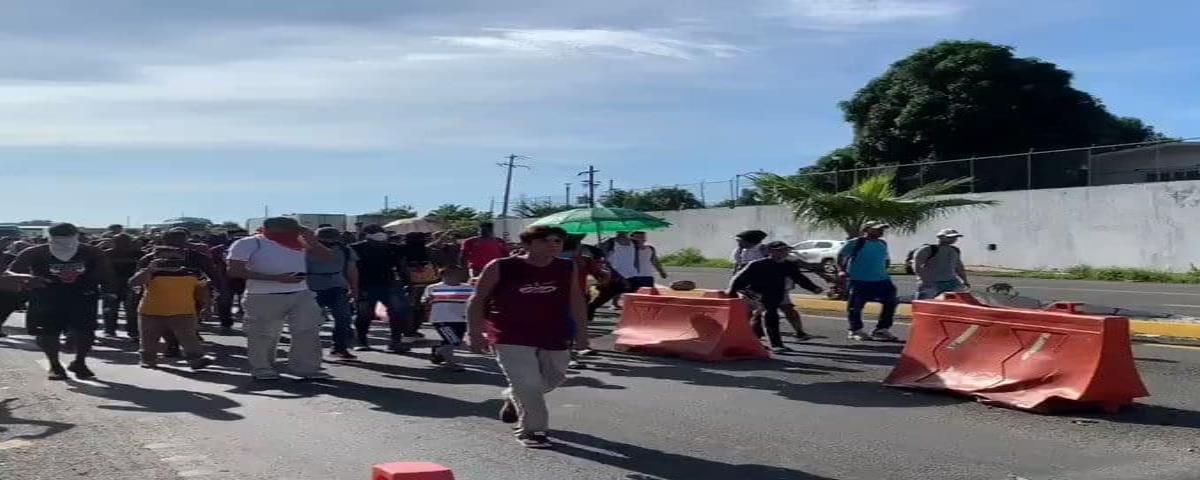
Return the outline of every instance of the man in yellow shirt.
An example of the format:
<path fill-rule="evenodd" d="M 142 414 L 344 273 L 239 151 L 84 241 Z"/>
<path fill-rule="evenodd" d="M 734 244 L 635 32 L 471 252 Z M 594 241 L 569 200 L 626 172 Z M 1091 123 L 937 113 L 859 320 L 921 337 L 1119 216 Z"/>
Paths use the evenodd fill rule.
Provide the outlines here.
<path fill-rule="evenodd" d="M 141 337 L 141 365 L 145 368 L 157 368 L 160 345 L 160 341 L 168 332 L 178 340 L 191 367 L 197 371 L 214 363 L 211 358 L 205 356 L 197 331 L 198 325 L 197 313 L 209 299 L 208 290 L 201 273 L 185 265 L 186 252 L 176 247 L 160 246 L 139 262 L 139 269 L 130 280 L 131 286 L 143 286 L 145 291 L 139 308 Z"/>

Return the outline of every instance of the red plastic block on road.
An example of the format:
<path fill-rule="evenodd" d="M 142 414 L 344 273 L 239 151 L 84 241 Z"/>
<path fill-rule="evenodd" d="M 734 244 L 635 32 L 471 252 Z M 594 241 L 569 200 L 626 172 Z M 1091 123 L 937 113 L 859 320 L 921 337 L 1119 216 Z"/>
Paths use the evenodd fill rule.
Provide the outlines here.
<path fill-rule="evenodd" d="M 710 292 L 703 297 L 661 295 L 657 289 L 643 288 L 636 293 L 622 296 L 624 304 L 620 323 L 615 333 L 617 350 L 664 356 L 671 356 L 703 361 L 716 361 L 769 358 L 769 354 L 752 332 L 749 322 L 750 313 L 745 302 L 738 298 L 724 298 L 717 292 Z"/>
<path fill-rule="evenodd" d="M 392 463 L 373 465 L 371 480 L 455 480 L 451 469 L 437 464 L 426 462 L 396 462 Z"/>
<path fill-rule="evenodd" d="M 944 300 L 913 302 L 913 320 L 908 341 L 896 367 L 883 382 L 889 386 L 941 390 L 975 397 L 982 401 L 1016 408 L 1044 412 L 1095 406 L 1112 413 L 1138 398 L 1149 395 L 1138 374 L 1132 354 L 1128 318 L 1077 314 L 1077 304 L 1059 302 L 1044 310 L 984 306 L 967 293 L 945 294 Z"/>

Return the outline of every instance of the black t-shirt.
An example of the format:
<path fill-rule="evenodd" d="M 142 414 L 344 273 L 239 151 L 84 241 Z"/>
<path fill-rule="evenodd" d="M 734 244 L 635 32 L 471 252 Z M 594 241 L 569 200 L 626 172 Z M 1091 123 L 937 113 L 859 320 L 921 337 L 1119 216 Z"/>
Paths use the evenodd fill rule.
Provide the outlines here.
<path fill-rule="evenodd" d="M 112 267 L 114 276 L 120 279 L 127 279 L 133 276 L 138 269 L 138 261 L 143 255 L 142 250 L 132 247 L 121 249 L 114 247 L 103 250 L 109 262 Z"/>
<path fill-rule="evenodd" d="M 103 256 L 99 249 L 86 245 L 80 245 L 74 257 L 64 262 L 51 254 L 48 245 L 39 245 L 25 250 L 15 259 L 9 269 L 16 273 L 32 274 L 47 280 L 47 286 L 31 290 L 31 298 L 51 301 L 97 294 L 100 286 L 108 273 Z"/>
<path fill-rule="evenodd" d="M 360 287 L 391 285 L 397 282 L 406 283 L 406 261 L 403 247 L 394 244 L 368 241 L 362 241 L 351 245 L 358 257 L 358 270 Z"/>

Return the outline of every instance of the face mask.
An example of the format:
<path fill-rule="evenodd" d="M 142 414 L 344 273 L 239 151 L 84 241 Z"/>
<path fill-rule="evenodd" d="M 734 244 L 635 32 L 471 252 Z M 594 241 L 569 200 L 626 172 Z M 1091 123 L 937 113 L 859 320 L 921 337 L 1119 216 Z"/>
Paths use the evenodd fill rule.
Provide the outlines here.
<path fill-rule="evenodd" d="M 68 261 L 76 255 L 80 243 L 77 236 L 52 236 L 49 240 L 49 248 L 52 255 L 56 258 L 62 261 Z"/>
<path fill-rule="evenodd" d="M 387 233 L 374 233 L 370 234 L 367 234 L 366 237 L 368 240 L 377 241 L 384 242 L 382 241 L 387 241 L 388 237 Z"/>

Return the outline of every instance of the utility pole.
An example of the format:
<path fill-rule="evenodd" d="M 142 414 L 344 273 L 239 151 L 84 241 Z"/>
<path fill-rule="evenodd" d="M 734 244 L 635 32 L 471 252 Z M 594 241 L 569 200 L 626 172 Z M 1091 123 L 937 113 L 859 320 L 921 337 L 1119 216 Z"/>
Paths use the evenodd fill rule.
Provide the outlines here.
<path fill-rule="evenodd" d="M 500 218 L 507 217 L 512 180 L 513 169 L 516 167 L 531 169 L 529 165 L 521 165 L 514 162 L 518 159 L 529 159 L 526 157 L 514 154 L 506 156 L 507 162 L 496 164 L 507 169 L 504 195 L 502 203 L 502 209 Z"/>
<path fill-rule="evenodd" d="M 389 209 L 390 205 L 390 201 L 389 196 L 385 195 L 384 198 L 384 213 L 386 214 Z"/>
<path fill-rule="evenodd" d="M 572 205 L 571 196 L 571 183 L 566 181 L 565 186 L 565 201 L 564 205 L 568 206 Z"/>
<path fill-rule="evenodd" d="M 495 197 L 494 195 L 490 197 L 489 211 L 489 215 L 494 218 L 495 214 L 495 204 L 496 202 Z"/>
<path fill-rule="evenodd" d="M 610 178 L 609 180 L 608 191 L 609 196 L 612 196 L 614 192 L 614 180 Z"/>
<path fill-rule="evenodd" d="M 595 174 L 600 172 L 590 165 L 589 166 L 588 170 L 579 173 L 578 175 L 588 175 L 587 179 L 583 184 L 588 187 L 589 193 L 588 199 L 589 203 L 589 207 L 595 208 L 595 188 L 598 184 L 595 181 Z"/>

